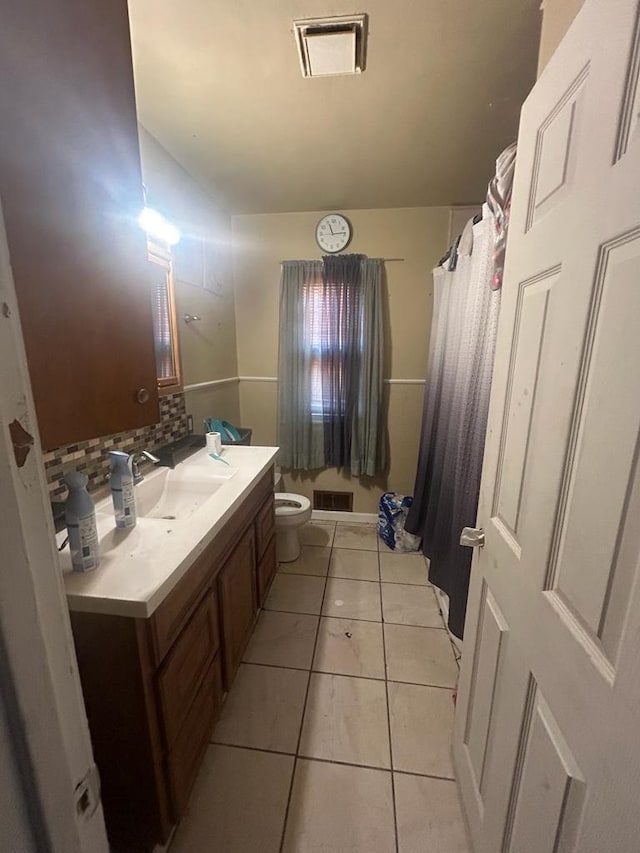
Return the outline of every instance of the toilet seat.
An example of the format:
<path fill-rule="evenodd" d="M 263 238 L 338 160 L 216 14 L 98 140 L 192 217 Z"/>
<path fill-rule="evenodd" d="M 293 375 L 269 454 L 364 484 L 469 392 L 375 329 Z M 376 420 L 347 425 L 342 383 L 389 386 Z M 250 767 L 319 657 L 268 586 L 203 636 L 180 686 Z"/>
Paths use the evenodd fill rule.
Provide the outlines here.
<path fill-rule="evenodd" d="M 311 504 L 309 499 L 304 496 L 298 495 L 291 493 L 275 493 L 275 511 L 276 517 L 290 517 L 304 514 L 311 510 Z"/>

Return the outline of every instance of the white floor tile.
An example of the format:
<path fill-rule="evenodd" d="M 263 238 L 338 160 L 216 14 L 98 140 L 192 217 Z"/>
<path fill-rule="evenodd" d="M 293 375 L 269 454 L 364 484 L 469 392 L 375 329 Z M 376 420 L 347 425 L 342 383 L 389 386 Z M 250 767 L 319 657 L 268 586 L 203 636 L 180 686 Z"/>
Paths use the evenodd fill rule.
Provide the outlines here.
<path fill-rule="evenodd" d="M 386 693 L 384 682 L 359 678 L 313 673 L 311 677 L 300 746 L 300 754 L 304 756 L 381 767 L 390 767 Z"/>
<path fill-rule="evenodd" d="M 400 853 L 470 853 L 465 826 L 455 782 L 395 773 L 394 778 L 399 848 Z"/>
<path fill-rule="evenodd" d="M 385 624 L 384 629 L 387 666 L 387 676 L 390 680 L 453 688 L 457 682 L 458 669 L 448 635 L 445 631 L 440 629 L 390 624 Z"/>
<path fill-rule="evenodd" d="M 373 678 L 385 678 L 385 667 L 382 628 L 381 623 L 322 617 L 320 625 L 313 668 L 318 671 Z"/>
<path fill-rule="evenodd" d="M 377 535 L 375 525 L 367 524 L 359 524 L 337 523 L 334 541 L 334 548 L 345 548 L 377 551 Z"/>
<path fill-rule="evenodd" d="M 297 763 L 283 851 L 287 853 L 396 853 L 391 782 L 390 774 L 386 771 L 301 760 Z"/>
<path fill-rule="evenodd" d="M 380 581 L 392 583 L 424 585 L 428 584 L 427 569 L 427 564 L 422 554 L 396 553 L 381 553 L 379 557 L 380 561 Z"/>
<path fill-rule="evenodd" d="M 390 768 L 393 760 L 394 773 L 399 853 L 469 853 L 453 772 L 450 749 L 453 717 L 452 693 L 458 670 L 422 555 L 393 552 L 380 541 L 372 524 L 312 522 L 301 529 L 303 549 L 298 561 L 280 566 L 215 730 L 186 815 L 178 829 L 170 853 L 246 853 L 279 851 L 296 748 L 300 744 L 285 834 L 283 853 L 392 853 L 396 850 Z"/>
<path fill-rule="evenodd" d="M 332 616 L 353 619 L 359 619 L 381 621 L 380 592 L 380 584 L 372 582 L 334 578 L 328 578 L 322 613 L 326 616 Z"/>
<path fill-rule="evenodd" d="M 263 610 L 259 618 L 243 658 L 244 662 L 305 669 L 310 669 L 319 617 L 310 615 Z"/>
<path fill-rule="evenodd" d="M 208 749 L 191 797 L 187 813 L 181 821 L 171 846 L 171 853 L 207 853 L 219 850 L 228 853 L 278 853 L 279 849 L 293 768 L 294 757 L 222 746 L 212 745 Z"/>
<path fill-rule="evenodd" d="M 325 583 L 325 578 L 321 577 L 296 575 L 278 572 L 274 580 L 264 606 L 266 610 L 287 611 L 297 613 L 320 614 Z"/>
<path fill-rule="evenodd" d="M 294 561 L 280 563 L 279 568 L 280 572 L 322 576 L 326 576 L 328 571 L 331 548 L 306 545 L 302 545 L 300 556 Z"/>
<path fill-rule="evenodd" d="M 378 554 L 374 551 L 339 548 L 333 549 L 329 570 L 329 576 L 361 580 L 379 581 Z"/>
<path fill-rule="evenodd" d="M 449 778 L 454 778 L 451 754 L 451 740 L 454 709 L 451 691 L 438 688 L 388 682 L 389 704 L 394 769 Z"/>
<path fill-rule="evenodd" d="M 241 664 L 231 689 L 223 706 L 222 712 L 212 738 L 214 742 L 294 753 L 297 745 L 307 686 L 308 674 L 304 671 L 246 664 Z"/>
<path fill-rule="evenodd" d="M 299 531 L 300 542 L 304 545 L 322 546 L 329 547 L 333 544 L 335 529 L 335 522 L 322 522 L 312 521 L 302 526 Z"/>
<path fill-rule="evenodd" d="M 431 587 L 422 587 L 411 585 L 383 583 L 381 587 L 384 622 L 430 627 L 444 628 L 435 596 Z"/>

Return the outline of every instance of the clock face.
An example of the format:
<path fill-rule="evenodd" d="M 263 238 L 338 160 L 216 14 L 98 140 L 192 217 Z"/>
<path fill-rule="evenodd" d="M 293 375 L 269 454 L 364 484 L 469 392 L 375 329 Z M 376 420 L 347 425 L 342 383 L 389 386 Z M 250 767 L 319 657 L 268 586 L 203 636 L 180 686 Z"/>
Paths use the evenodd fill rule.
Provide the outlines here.
<path fill-rule="evenodd" d="M 339 252 L 347 246 L 351 238 L 351 226 L 347 219 L 341 215 L 334 212 L 323 217 L 318 223 L 316 227 L 316 240 L 321 249 L 329 253 L 334 253 Z"/>

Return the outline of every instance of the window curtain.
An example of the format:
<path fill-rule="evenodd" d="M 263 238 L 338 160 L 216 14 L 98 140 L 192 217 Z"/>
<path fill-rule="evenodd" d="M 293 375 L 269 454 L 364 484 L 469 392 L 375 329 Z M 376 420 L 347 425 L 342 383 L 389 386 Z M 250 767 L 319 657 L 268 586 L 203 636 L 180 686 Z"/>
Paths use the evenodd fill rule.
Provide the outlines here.
<path fill-rule="evenodd" d="M 284 467 L 307 470 L 323 467 L 349 468 L 352 474 L 372 476 L 385 465 L 385 438 L 382 414 L 383 358 L 382 291 L 382 261 L 358 255 L 326 256 L 322 262 L 290 261 L 283 263 L 280 311 L 279 390 L 278 440 L 281 447 L 281 462 Z M 313 380 L 319 376 L 319 398 L 314 407 Z"/>
<path fill-rule="evenodd" d="M 361 263 L 362 329 L 361 363 L 358 375 L 358 384 L 355 399 L 354 426 L 351 438 L 351 474 L 372 476 L 384 469 L 386 462 L 386 425 L 383 413 L 383 355 L 384 347 L 383 324 L 383 260 L 364 258 Z"/>
<path fill-rule="evenodd" d="M 313 330 L 307 319 L 312 317 L 314 293 L 313 286 L 322 279 L 323 266 L 321 261 L 300 261 L 282 262 L 279 332 L 278 395 L 278 439 L 280 446 L 280 463 L 287 468 L 301 470 L 321 468 L 325 466 L 323 422 L 313 417 L 312 408 L 313 379 L 312 364 L 317 355 L 314 349 L 312 337 Z"/>

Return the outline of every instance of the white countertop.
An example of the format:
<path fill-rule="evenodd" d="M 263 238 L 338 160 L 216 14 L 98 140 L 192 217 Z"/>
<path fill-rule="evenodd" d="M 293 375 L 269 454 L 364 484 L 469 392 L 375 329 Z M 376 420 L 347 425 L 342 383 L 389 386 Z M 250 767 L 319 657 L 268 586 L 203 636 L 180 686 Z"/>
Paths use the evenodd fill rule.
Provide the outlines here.
<path fill-rule="evenodd" d="M 242 502 L 247 494 L 274 461 L 278 447 L 224 447 L 222 456 L 229 462 L 229 467 L 209 457 L 205 447 L 174 468 L 198 477 L 200 482 L 210 476 L 213 483 L 224 477 L 224 482 L 191 513 L 171 520 L 160 518 L 139 518 L 134 528 L 123 530 L 116 529 L 110 496 L 96 504 L 96 514 L 100 544 L 100 564 L 97 569 L 84 573 L 72 571 L 69 548 L 65 548 L 59 555 L 70 610 L 124 616 L 149 617 L 209 544 Z M 159 475 L 163 469 L 153 469 L 145 475 L 150 479 Z M 58 545 L 62 543 L 66 534 L 65 530 L 57 536 Z"/>

